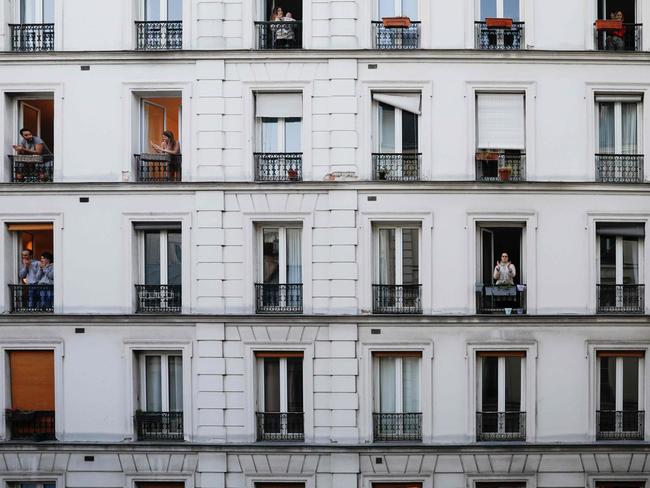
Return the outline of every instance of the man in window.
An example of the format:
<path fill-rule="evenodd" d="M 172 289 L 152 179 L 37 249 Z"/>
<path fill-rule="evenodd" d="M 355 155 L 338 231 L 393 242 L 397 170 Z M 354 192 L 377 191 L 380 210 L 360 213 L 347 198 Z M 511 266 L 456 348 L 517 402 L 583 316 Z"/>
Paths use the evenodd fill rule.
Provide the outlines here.
<path fill-rule="evenodd" d="M 33 260 L 33 250 L 26 249 L 22 251 L 21 256 L 22 266 L 19 271 L 19 277 L 22 283 L 28 285 L 34 285 L 39 284 L 41 269 L 39 260 Z M 34 290 L 30 288 L 28 295 L 28 308 L 33 308 L 33 307 L 38 299 Z"/>
<path fill-rule="evenodd" d="M 20 133 L 22 140 L 20 144 L 12 146 L 18 155 L 49 155 L 51 152 L 46 143 L 42 139 L 37 136 L 34 136 L 32 131 L 27 128 L 21 128 Z"/>

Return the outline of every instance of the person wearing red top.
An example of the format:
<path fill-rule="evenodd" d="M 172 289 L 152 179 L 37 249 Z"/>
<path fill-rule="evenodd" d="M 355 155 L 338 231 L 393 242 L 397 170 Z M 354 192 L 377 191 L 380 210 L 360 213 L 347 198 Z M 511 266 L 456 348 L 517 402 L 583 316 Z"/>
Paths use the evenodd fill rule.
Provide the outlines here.
<path fill-rule="evenodd" d="M 625 50 L 625 43 L 624 39 L 625 37 L 626 29 L 625 25 L 622 25 L 621 29 L 614 30 L 608 33 L 607 44 L 608 50 Z M 622 11 L 620 10 L 616 12 L 611 14 L 611 19 L 623 22 L 624 18 Z"/>

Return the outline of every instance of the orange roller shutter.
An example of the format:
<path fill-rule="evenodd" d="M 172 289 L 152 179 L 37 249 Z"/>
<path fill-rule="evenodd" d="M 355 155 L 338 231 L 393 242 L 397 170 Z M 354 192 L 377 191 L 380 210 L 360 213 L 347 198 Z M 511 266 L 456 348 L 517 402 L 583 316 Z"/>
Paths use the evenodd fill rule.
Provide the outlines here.
<path fill-rule="evenodd" d="M 54 351 L 9 351 L 10 359 L 11 390 L 12 408 L 22 410 L 55 411 L 54 378 Z"/>
<path fill-rule="evenodd" d="M 53 223 L 8 223 L 6 228 L 10 231 L 26 231 L 49 230 L 53 230 Z"/>

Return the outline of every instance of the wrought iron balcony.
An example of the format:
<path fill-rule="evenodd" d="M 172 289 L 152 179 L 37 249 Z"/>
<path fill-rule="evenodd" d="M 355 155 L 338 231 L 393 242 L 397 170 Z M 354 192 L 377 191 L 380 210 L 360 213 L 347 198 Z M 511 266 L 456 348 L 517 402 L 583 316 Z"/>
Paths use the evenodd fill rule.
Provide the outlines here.
<path fill-rule="evenodd" d="M 644 313 L 645 309 L 645 287 L 641 284 L 634 285 L 616 284 L 597 284 L 597 313 L 617 313 L 640 314 Z"/>
<path fill-rule="evenodd" d="M 596 49 L 602 51 L 642 51 L 642 24 L 628 23 L 623 23 L 623 36 L 614 36 L 612 30 L 600 30 L 595 26 L 594 30 L 595 36 Z"/>
<path fill-rule="evenodd" d="M 373 284 L 373 313 L 378 314 L 422 314 L 421 295 L 421 285 L 417 284 L 413 285 L 393 285 Z"/>
<path fill-rule="evenodd" d="M 257 35 L 257 49 L 264 50 L 291 49 L 302 49 L 302 21 L 260 21 L 255 23 Z"/>
<path fill-rule="evenodd" d="M 137 182 L 163 183 L 170 182 L 181 182 L 181 177 L 182 155 L 160 154 L 150 154 L 145 153 L 134 155 L 137 169 Z"/>
<path fill-rule="evenodd" d="M 514 412 L 477 412 L 476 419 L 477 441 L 526 441 L 526 413 L 518 411 Z"/>
<path fill-rule="evenodd" d="M 136 313 L 180 313 L 182 304 L 182 289 L 181 285 L 135 285 L 136 297 L 137 302 L 136 309 Z"/>
<path fill-rule="evenodd" d="M 255 284 L 256 298 L 256 313 L 302 313 L 303 309 L 303 284 L 261 284 Z"/>
<path fill-rule="evenodd" d="M 512 22 L 512 27 L 488 27 L 487 22 L 477 21 L 475 24 L 475 48 L 485 50 L 516 50 L 525 49 L 525 22 Z"/>
<path fill-rule="evenodd" d="M 257 422 L 257 441 L 304 441 L 304 412 L 256 412 Z"/>
<path fill-rule="evenodd" d="M 617 183 L 628 183 L 643 182 L 644 176 L 644 156 L 639 154 L 595 154 L 596 166 L 596 180 L 600 182 Z"/>
<path fill-rule="evenodd" d="M 375 442 L 382 441 L 422 441 L 422 434 L 421 421 L 422 417 L 422 413 L 373 413 L 373 438 Z"/>
<path fill-rule="evenodd" d="M 53 177 L 54 155 L 9 155 L 11 167 L 11 182 L 16 183 L 44 183 L 53 181 Z"/>
<path fill-rule="evenodd" d="M 420 181 L 421 153 L 372 153 L 373 169 L 372 180 L 389 181 Z"/>
<path fill-rule="evenodd" d="M 383 21 L 372 21 L 373 38 L 374 42 L 373 49 L 416 49 L 420 47 L 420 21 L 411 21 L 409 27 L 389 27 L 385 26 Z"/>
<path fill-rule="evenodd" d="M 54 51 L 54 23 L 47 23 L 45 24 L 9 24 L 11 32 L 11 49 L 15 52 L 33 52 Z"/>
<path fill-rule="evenodd" d="M 525 171 L 526 153 L 510 150 L 506 151 L 502 150 L 478 150 L 475 155 L 476 163 L 476 177 L 477 181 L 490 182 L 505 181 L 525 181 L 526 177 Z"/>
<path fill-rule="evenodd" d="M 50 284 L 39 284 L 29 285 L 23 284 L 13 285 L 9 285 L 11 300 L 11 313 L 49 313 L 53 312 L 54 287 Z"/>
<path fill-rule="evenodd" d="M 302 181 L 303 177 L 302 170 L 302 153 L 254 153 L 255 173 L 255 181 L 266 182 L 287 182 Z"/>
<path fill-rule="evenodd" d="M 55 439 L 55 411 L 31 411 L 7 409 L 5 412 L 7 423 L 10 433 L 10 438 L 14 440 L 22 440 L 43 441 Z"/>
<path fill-rule="evenodd" d="M 526 285 L 502 286 L 488 286 L 481 284 L 476 284 L 476 302 L 478 314 L 526 314 Z"/>
<path fill-rule="evenodd" d="M 645 411 L 596 411 L 597 433 L 597 440 L 643 440 L 645 429 L 644 425 Z"/>
<path fill-rule="evenodd" d="M 137 50 L 178 50 L 182 49 L 182 21 L 135 21 Z"/>
<path fill-rule="evenodd" d="M 183 412 L 151 412 L 137 411 L 134 418 L 137 440 L 146 441 L 181 441 L 184 439 L 183 432 Z"/>

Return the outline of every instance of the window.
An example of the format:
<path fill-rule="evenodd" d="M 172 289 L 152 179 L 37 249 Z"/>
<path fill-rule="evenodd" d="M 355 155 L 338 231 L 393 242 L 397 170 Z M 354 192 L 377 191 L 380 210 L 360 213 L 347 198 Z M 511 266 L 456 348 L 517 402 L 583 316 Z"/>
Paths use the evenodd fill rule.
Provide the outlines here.
<path fill-rule="evenodd" d="M 645 357 L 644 352 L 631 350 L 619 351 L 610 351 L 602 350 L 597 352 L 598 384 L 598 409 L 596 413 L 597 431 L 597 439 L 604 440 L 644 440 L 644 415 L 643 402 L 644 380 L 643 376 Z"/>
<path fill-rule="evenodd" d="M 136 425 L 137 440 L 183 440 L 183 373 L 182 356 L 180 352 L 142 352 L 137 355 L 139 380 L 137 409 L 135 417 Z"/>
<path fill-rule="evenodd" d="M 475 23 L 476 49 L 507 50 L 525 49 L 524 30 L 524 23 L 522 21 L 523 0 L 477 0 L 477 11 L 479 18 Z"/>
<path fill-rule="evenodd" d="M 422 483 L 418 482 L 383 482 L 379 483 L 372 483 L 372 488 L 422 488 Z"/>
<path fill-rule="evenodd" d="M 146 50 L 159 50 L 182 49 L 182 0 L 142 0 L 140 9 L 140 17 L 143 21 L 136 21 L 137 49 Z"/>
<path fill-rule="evenodd" d="M 642 262 L 645 225 L 641 223 L 621 223 L 601 222 L 596 224 L 597 246 L 599 260 L 597 294 L 597 311 L 603 313 L 621 312 L 626 313 L 643 313 L 645 309 L 644 300 L 645 293 L 642 274 L 643 268 Z"/>
<path fill-rule="evenodd" d="M 185 484 L 182 482 L 161 482 L 155 481 L 157 482 L 137 482 L 136 485 L 137 488 L 184 488 Z"/>
<path fill-rule="evenodd" d="M 638 23 L 641 17 L 635 0 L 596 0 L 597 6 L 597 16 L 598 20 L 594 23 L 595 31 L 596 49 L 600 50 L 627 51 L 640 51 L 642 45 L 641 40 L 642 24 Z M 619 20 L 621 24 L 613 28 L 605 23 Z"/>
<path fill-rule="evenodd" d="M 305 488 L 305 484 L 301 482 L 263 482 L 259 483 L 255 483 L 255 488 Z"/>
<path fill-rule="evenodd" d="M 477 403 L 477 415 L 476 424 L 478 441 L 517 440 L 526 440 L 525 385 L 525 376 L 526 354 L 522 351 L 478 351 L 477 356 L 477 378 L 478 382 Z"/>
<path fill-rule="evenodd" d="M 419 47 L 420 27 L 418 8 L 418 0 L 378 0 L 376 8 L 377 20 L 372 22 L 374 33 L 374 49 L 415 49 Z"/>
<path fill-rule="evenodd" d="M 520 16 L 521 8 L 520 4 L 521 0 L 479 0 L 480 10 L 480 19 L 483 20 L 487 18 L 507 18 L 516 21 L 520 20 Z"/>
<path fill-rule="evenodd" d="M 303 352 L 295 352 L 259 351 L 255 353 L 257 364 L 258 391 L 257 404 L 257 441 L 270 440 L 304 440 L 303 376 Z"/>
<path fill-rule="evenodd" d="M 479 482 L 475 484 L 476 488 L 526 488 L 526 483 L 518 482 L 507 482 L 503 481 L 503 482 L 498 481 L 496 482 Z"/>
<path fill-rule="evenodd" d="M 8 488 L 56 488 L 56 482 L 30 482 L 32 481 L 24 483 L 18 482 L 7 483 Z"/>
<path fill-rule="evenodd" d="M 418 441 L 422 439 L 420 396 L 420 375 L 421 351 L 399 351 L 393 352 L 379 351 L 373 353 L 374 410 L 373 417 L 373 441 L 392 441 L 413 440 Z"/>
<path fill-rule="evenodd" d="M 143 4 L 144 14 L 143 18 L 147 21 L 182 21 L 182 0 L 144 0 Z"/>
<path fill-rule="evenodd" d="M 257 49 L 300 49 L 302 46 L 302 31 L 303 9 L 302 0 L 286 0 L 279 5 L 276 0 L 262 0 L 257 3 L 263 7 L 258 10 L 258 21 L 254 22 L 257 33 Z"/>
<path fill-rule="evenodd" d="M 20 0 L 20 24 L 33 24 L 54 23 L 54 0 Z"/>
<path fill-rule="evenodd" d="M 41 51 L 52 51 L 54 48 L 54 0 L 20 0 L 18 5 L 19 11 L 17 17 L 20 23 L 14 24 L 10 24 L 11 34 L 11 45 L 12 51 L 28 52 Z"/>
<path fill-rule="evenodd" d="M 258 235 L 260 261 L 258 274 L 260 281 L 256 285 L 256 312 L 292 312 L 301 313 L 303 301 L 302 294 L 302 229 L 298 227 L 265 225 L 259 228 Z"/>
<path fill-rule="evenodd" d="M 597 481 L 594 488 L 646 488 L 646 481 L 613 481 Z"/>

